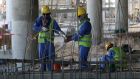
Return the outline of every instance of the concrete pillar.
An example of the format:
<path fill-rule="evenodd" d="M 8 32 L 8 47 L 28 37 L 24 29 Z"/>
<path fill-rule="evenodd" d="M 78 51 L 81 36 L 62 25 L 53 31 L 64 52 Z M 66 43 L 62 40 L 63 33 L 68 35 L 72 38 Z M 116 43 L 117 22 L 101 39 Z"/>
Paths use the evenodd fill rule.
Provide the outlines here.
<path fill-rule="evenodd" d="M 87 10 L 88 16 L 90 19 L 90 21 L 92 25 L 92 30 L 93 40 L 93 44 L 97 44 L 101 42 L 102 34 L 102 0 L 87 0 Z"/>
<path fill-rule="evenodd" d="M 128 0 L 116 0 L 116 30 L 119 32 L 123 31 L 123 30 L 127 32 L 128 30 Z M 120 29 L 121 29 L 121 30 L 120 31 Z"/>
<path fill-rule="evenodd" d="M 39 1 L 37 0 L 33 0 L 34 2 L 32 4 L 32 10 L 31 14 L 32 12 L 31 18 L 32 16 L 31 25 L 30 29 L 31 27 L 30 31 L 31 29 L 31 34 L 35 35 L 36 34 L 32 29 L 32 25 L 34 24 L 35 20 L 39 15 Z M 32 40 L 31 49 L 33 52 L 33 58 L 38 58 L 38 50 L 37 45 L 38 43 L 37 38 L 36 40 Z"/>
<path fill-rule="evenodd" d="M 12 37 L 12 53 L 13 59 L 31 59 L 32 54 L 34 51 L 33 46 L 37 46 L 35 45 L 33 45 L 33 41 L 30 39 L 33 32 L 32 33 L 32 29 L 33 19 L 34 21 L 36 16 L 37 18 L 38 12 L 38 0 L 7 0 L 8 4 L 7 5 L 8 9 L 6 10 L 8 11 L 7 15 L 7 19 L 11 21 L 11 31 L 14 35 Z"/>
<path fill-rule="evenodd" d="M 12 15 L 11 17 L 12 10 L 12 6 L 11 8 L 12 2 L 12 0 L 6 0 L 6 20 L 8 24 L 8 29 L 12 30 L 11 29 L 11 19 Z"/>

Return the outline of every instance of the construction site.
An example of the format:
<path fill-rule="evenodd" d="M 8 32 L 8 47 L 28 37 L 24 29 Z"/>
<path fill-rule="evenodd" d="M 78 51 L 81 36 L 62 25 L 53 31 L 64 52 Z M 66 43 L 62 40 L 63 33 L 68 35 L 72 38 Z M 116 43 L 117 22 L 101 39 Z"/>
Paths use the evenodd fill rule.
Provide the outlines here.
<path fill-rule="evenodd" d="M 140 0 L 0 0 L 0 79 L 140 79 Z M 87 31 L 86 35 L 82 35 L 81 29 L 85 26 Z M 47 37 L 42 37 L 46 40 L 44 42 L 40 41 L 42 31 Z M 44 17 L 48 19 L 47 15 L 52 20 L 44 20 L 43 21 Z M 81 17 L 83 21 L 83 16 L 85 20 L 82 25 Z M 81 14 L 78 13 L 80 10 Z M 45 52 L 48 50 L 49 53 Z M 40 22 L 40 17 L 42 17 Z M 45 46 L 43 49 L 43 45 Z M 86 23 L 87 25 L 83 24 Z M 54 45 L 54 47 L 51 46 Z"/>

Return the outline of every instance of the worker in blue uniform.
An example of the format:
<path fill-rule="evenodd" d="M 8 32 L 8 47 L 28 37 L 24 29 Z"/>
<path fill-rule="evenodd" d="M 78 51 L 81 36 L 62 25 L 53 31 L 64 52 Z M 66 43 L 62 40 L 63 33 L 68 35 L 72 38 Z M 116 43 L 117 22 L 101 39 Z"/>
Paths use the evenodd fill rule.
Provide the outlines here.
<path fill-rule="evenodd" d="M 65 34 L 63 33 L 65 32 L 62 32 L 58 24 L 50 15 L 51 13 L 49 8 L 46 4 L 45 6 L 43 6 L 41 10 L 42 16 L 39 16 L 36 20 L 33 27 L 33 30 L 38 33 L 38 46 L 39 58 L 41 62 L 44 60 L 48 60 L 54 62 L 55 58 L 55 54 L 54 39 L 54 32 L 57 33 Z M 49 71 L 53 70 L 53 63 L 49 64 L 51 63 L 47 64 L 47 67 Z M 41 70 L 46 71 L 46 64 L 41 64 Z"/>
<path fill-rule="evenodd" d="M 110 42 L 109 42 L 107 43 L 106 43 L 105 47 L 107 51 L 108 51 L 106 55 L 101 56 L 100 61 L 103 62 L 109 62 L 109 71 L 111 72 L 113 72 L 117 69 L 115 68 L 120 68 L 122 65 L 122 68 L 126 67 L 126 53 L 124 52 L 122 48 L 113 46 L 114 45 Z M 108 64 L 100 64 L 100 66 L 101 70 L 105 71 L 107 68 L 108 70 L 107 65 Z M 119 62 L 123 60 L 125 62 L 118 64 L 120 63 L 116 63 L 114 62 Z"/>
<path fill-rule="evenodd" d="M 80 68 L 82 69 L 86 69 L 88 67 L 87 62 L 88 55 L 90 48 L 92 44 L 92 38 L 91 31 L 92 27 L 89 19 L 87 15 L 86 11 L 84 7 L 78 7 L 78 10 L 77 15 L 80 22 L 79 27 L 79 29 L 77 33 L 73 34 L 71 38 L 70 37 L 66 37 L 69 38 L 65 41 L 67 42 L 71 40 L 78 41 L 79 42 L 79 46 L 80 58 L 79 57 L 80 61 Z"/>

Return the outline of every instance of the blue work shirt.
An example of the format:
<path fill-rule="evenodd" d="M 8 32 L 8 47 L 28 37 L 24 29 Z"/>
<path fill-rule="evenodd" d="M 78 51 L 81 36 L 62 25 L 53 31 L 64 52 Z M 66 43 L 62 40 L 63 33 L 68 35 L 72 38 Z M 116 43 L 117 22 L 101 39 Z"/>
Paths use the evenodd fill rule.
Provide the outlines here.
<path fill-rule="evenodd" d="M 33 26 L 33 30 L 36 32 L 38 32 L 42 31 L 42 26 L 43 26 L 42 22 L 42 18 L 44 17 L 40 16 L 36 19 L 36 20 Z M 56 21 L 55 19 L 54 21 L 53 28 L 55 31 L 55 33 L 59 33 L 57 32 L 60 31 L 62 32 L 57 22 Z M 51 17 L 46 19 L 48 19 L 48 22 L 46 26 L 44 27 L 49 28 L 48 26 L 50 25 L 52 17 L 51 19 Z"/>
<path fill-rule="evenodd" d="M 113 61 L 114 60 L 115 52 L 113 50 L 109 50 L 106 55 L 102 56 L 100 60 L 103 61 Z"/>
<path fill-rule="evenodd" d="M 107 54 L 108 58 L 108 61 L 113 61 L 114 60 L 115 52 L 114 50 L 109 50 Z"/>
<path fill-rule="evenodd" d="M 84 21 L 81 25 L 79 30 L 77 34 L 76 32 L 72 37 L 72 40 L 77 41 L 79 40 L 79 38 L 85 35 L 87 35 L 91 33 L 91 31 L 92 27 L 90 22 L 88 21 Z"/>
<path fill-rule="evenodd" d="M 115 52 L 113 50 L 109 50 L 106 55 L 102 56 L 100 59 L 100 61 L 105 62 L 110 62 L 114 60 Z"/>

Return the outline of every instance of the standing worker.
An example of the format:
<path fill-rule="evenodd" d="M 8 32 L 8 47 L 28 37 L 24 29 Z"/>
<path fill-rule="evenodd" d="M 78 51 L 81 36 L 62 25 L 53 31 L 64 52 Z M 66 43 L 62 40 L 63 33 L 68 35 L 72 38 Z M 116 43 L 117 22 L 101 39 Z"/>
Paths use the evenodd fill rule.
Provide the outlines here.
<path fill-rule="evenodd" d="M 49 7 L 46 5 L 44 5 L 41 9 L 42 16 L 39 16 L 36 20 L 33 27 L 33 30 L 38 33 L 38 46 L 39 58 L 42 63 L 43 60 L 47 60 L 52 61 L 52 63 L 47 64 L 48 71 L 54 70 L 53 69 L 53 62 L 55 59 L 55 54 L 54 39 L 54 32 L 57 33 L 59 32 L 60 33 L 64 34 L 64 32 L 62 32 L 57 22 L 50 16 L 51 14 Z M 46 71 L 46 64 L 41 64 L 41 70 Z"/>
<path fill-rule="evenodd" d="M 87 15 L 86 11 L 84 7 L 78 7 L 78 12 L 77 13 L 78 19 L 80 22 L 79 28 L 78 32 L 72 35 L 72 37 L 67 37 L 67 41 L 66 39 L 65 42 L 72 41 L 70 40 L 79 41 L 79 46 L 80 56 L 79 60 L 80 58 L 80 68 L 82 69 L 86 69 L 88 67 L 87 62 L 88 55 L 90 48 L 92 44 L 92 38 L 91 31 L 92 27 L 89 19 Z"/>
<path fill-rule="evenodd" d="M 107 42 L 109 43 L 106 43 L 105 47 L 107 51 L 108 51 L 106 55 L 102 56 L 100 59 L 100 61 L 105 62 L 110 62 L 109 65 L 110 63 L 109 67 L 111 72 L 113 72 L 117 69 L 115 68 L 121 68 L 122 66 L 122 68 L 126 67 L 126 53 L 124 52 L 122 48 L 118 47 L 114 47 L 112 43 L 111 42 Z M 105 70 L 106 66 L 105 64 L 101 64 L 100 67 L 102 70 Z M 120 64 L 118 63 L 113 63 L 116 62 L 122 62 Z"/>

